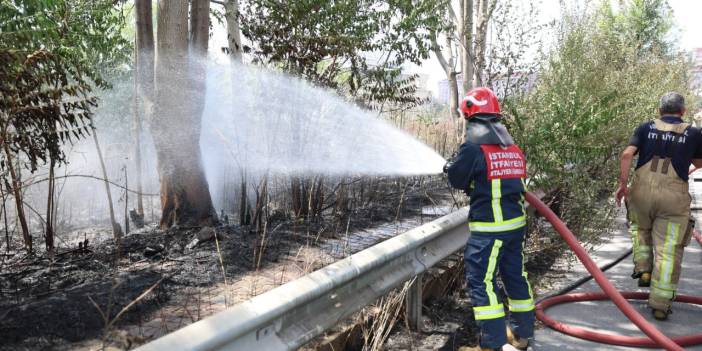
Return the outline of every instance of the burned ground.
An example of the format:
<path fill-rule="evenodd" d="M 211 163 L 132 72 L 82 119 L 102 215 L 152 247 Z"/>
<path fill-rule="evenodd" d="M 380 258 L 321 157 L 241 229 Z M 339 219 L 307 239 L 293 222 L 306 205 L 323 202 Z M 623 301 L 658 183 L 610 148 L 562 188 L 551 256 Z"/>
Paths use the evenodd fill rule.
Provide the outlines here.
<path fill-rule="evenodd" d="M 205 317 L 220 308 L 201 309 L 200 305 L 212 304 L 212 298 L 206 299 L 201 297 L 224 284 L 231 289 L 255 272 L 265 272 L 268 268 L 300 260 L 300 252 L 308 248 L 316 255 L 324 248 L 329 255 L 328 261 L 316 261 L 304 269 L 313 269 L 339 258 L 334 256 L 346 254 L 325 247 L 345 234 L 398 219 L 397 204 L 390 203 L 385 206 L 359 211 L 349 218 L 322 218 L 304 221 L 283 219 L 269 223 L 266 234 L 254 232 L 247 227 L 228 225 L 215 228 L 175 228 L 165 231 L 153 229 L 135 232 L 123 237 L 119 246 L 108 240 L 88 244 L 87 248 L 58 252 L 54 255 L 32 256 L 22 255 L 6 256 L 0 271 L 0 349 L 74 349 L 85 345 L 86 340 L 92 340 L 87 349 L 100 343 L 125 349 L 142 343 L 163 333 Z M 177 326 L 165 326 L 163 331 L 153 332 L 142 330 L 143 324 L 166 311 L 166 306 L 180 306 Z M 409 195 L 398 218 L 421 217 L 421 207 L 431 202 L 424 196 Z M 255 288 L 244 296 L 255 295 L 273 286 Z M 225 296 L 225 306 L 235 303 L 239 297 Z M 288 279 L 282 271 L 280 284 Z"/>

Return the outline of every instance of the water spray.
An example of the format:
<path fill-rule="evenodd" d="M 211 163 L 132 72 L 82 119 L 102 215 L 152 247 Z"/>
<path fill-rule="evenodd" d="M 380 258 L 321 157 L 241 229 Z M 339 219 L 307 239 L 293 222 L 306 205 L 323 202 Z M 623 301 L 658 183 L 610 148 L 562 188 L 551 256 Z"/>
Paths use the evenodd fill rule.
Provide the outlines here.
<path fill-rule="evenodd" d="M 341 97 L 333 91 L 316 86 L 299 78 L 250 66 L 234 64 L 220 65 L 212 63 L 208 69 L 208 89 L 204 114 L 202 143 L 208 175 L 220 174 L 209 169 L 228 164 L 256 172 L 269 172 L 274 174 L 373 175 L 408 176 L 440 173 L 445 161 L 436 151 L 368 111 Z"/>

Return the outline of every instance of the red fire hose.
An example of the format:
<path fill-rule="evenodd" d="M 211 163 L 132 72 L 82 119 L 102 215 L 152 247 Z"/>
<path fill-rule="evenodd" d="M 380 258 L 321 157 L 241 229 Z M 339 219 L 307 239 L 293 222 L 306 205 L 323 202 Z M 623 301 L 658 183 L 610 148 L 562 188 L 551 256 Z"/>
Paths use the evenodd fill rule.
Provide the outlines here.
<path fill-rule="evenodd" d="M 654 326 L 648 322 L 629 304 L 624 295 L 617 290 L 598 267 L 565 224 L 547 206 L 531 193 L 526 193 L 526 200 L 553 225 L 554 229 L 561 235 L 605 293 L 592 293 L 563 295 L 544 300 L 536 308 L 537 318 L 556 330 L 575 336 L 594 341 L 613 344 L 631 346 L 659 346 L 669 350 L 683 350 L 680 345 L 687 345 L 702 343 L 702 335 L 696 335 L 672 340 L 663 334 Z M 602 300 L 607 298 L 612 300 L 615 305 L 637 326 L 651 339 L 639 338 L 634 345 L 630 337 L 598 333 L 584 329 L 572 327 L 548 318 L 544 312 L 547 307 L 560 303 L 596 299 Z M 702 298 L 683 296 L 677 296 L 676 301 L 688 302 L 702 304 Z M 626 296 L 633 298 L 647 298 L 647 294 L 625 293 Z"/>
<path fill-rule="evenodd" d="M 701 245 L 702 245 L 702 235 L 699 231 L 695 229 L 693 232 L 693 235 L 697 242 Z"/>
<path fill-rule="evenodd" d="M 575 293 L 557 296 L 546 299 L 537 306 L 537 316 L 543 323 L 556 330 L 572 336 L 596 342 L 616 345 L 638 347 L 659 347 L 659 343 L 645 337 L 634 337 L 596 332 L 588 329 L 576 327 L 559 322 L 546 315 L 545 310 L 553 306 L 564 303 L 586 301 L 591 301 L 608 300 L 610 296 L 601 292 L 588 292 L 584 293 Z M 671 338 L 672 341 L 682 346 L 690 346 L 702 343 L 702 334 L 695 334 L 695 335 L 676 337 Z M 648 293 L 638 292 L 620 292 L 625 299 L 648 300 Z M 676 295 L 675 301 L 694 304 L 702 304 L 702 298 L 682 295 Z M 682 348 L 665 348 L 669 350 L 678 350 Z"/>

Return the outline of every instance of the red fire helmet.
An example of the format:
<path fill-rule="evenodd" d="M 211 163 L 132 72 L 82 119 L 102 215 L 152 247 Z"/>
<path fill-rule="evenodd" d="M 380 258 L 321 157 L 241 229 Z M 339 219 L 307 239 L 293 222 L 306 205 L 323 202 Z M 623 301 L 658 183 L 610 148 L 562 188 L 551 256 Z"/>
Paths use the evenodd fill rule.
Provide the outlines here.
<path fill-rule="evenodd" d="M 464 118 L 468 119 L 477 114 L 500 114 L 500 109 L 497 97 L 491 89 L 484 87 L 479 87 L 471 90 L 467 93 L 465 98 L 460 103 L 459 111 L 463 114 Z"/>

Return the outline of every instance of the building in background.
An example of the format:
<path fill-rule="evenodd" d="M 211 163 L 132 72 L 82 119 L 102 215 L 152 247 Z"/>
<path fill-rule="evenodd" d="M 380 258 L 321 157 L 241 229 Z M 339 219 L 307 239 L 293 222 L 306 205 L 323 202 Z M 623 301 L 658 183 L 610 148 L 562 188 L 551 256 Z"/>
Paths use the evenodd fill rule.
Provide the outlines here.
<path fill-rule="evenodd" d="M 538 77 L 538 73 L 518 72 L 514 72 L 510 76 L 504 75 L 500 75 L 493 77 L 489 86 L 496 94 L 499 98 L 503 98 L 508 90 L 511 89 L 509 93 L 513 93 L 513 90 L 518 90 L 521 92 L 527 92 L 534 88 Z M 438 81 L 438 94 L 435 101 L 441 104 L 449 104 L 449 88 L 447 79 L 442 80 Z M 460 95 L 460 88 L 462 85 L 463 79 L 461 74 L 456 76 Z"/>
<path fill-rule="evenodd" d="M 416 75 L 415 82 L 417 89 L 415 95 L 420 98 L 426 100 L 430 100 L 432 97 L 432 92 L 428 89 L 429 85 L 429 75 L 425 73 L 415 72 L 409 72 L 403 71 L 402 79 L 410 75 Z"/>
<path fill-rule="evenodd" d="M 698 94 L 696 95 L 702 96 L 702 48 L 697 48 L 693 50 L 692 58 L 693 60 L 693 66 L 691 74 L 692 86 L 693 90 Z"/>
<path fill-rule="evenodd" d="M 438 81 L 438 91 L 437 89 L 438 94 L 435 98 L 435 102 L 442 104 L 449 104 L 449 87 L 447 79 L 443 79 Z M 460 87 L 462 86 L 463 80 L 462 75 L 458 73 L 457 78 L 457 84 L 459 88 L 459 95 L 460 93 Z"/>

